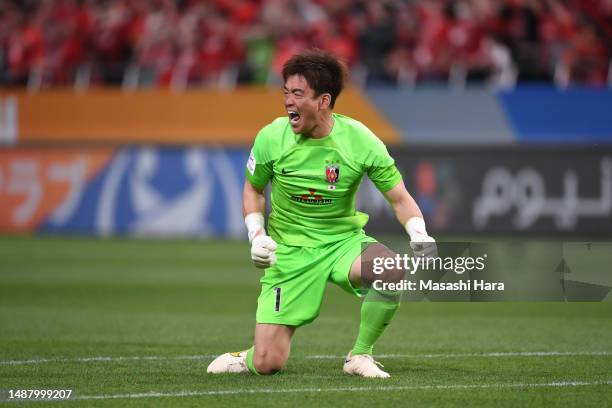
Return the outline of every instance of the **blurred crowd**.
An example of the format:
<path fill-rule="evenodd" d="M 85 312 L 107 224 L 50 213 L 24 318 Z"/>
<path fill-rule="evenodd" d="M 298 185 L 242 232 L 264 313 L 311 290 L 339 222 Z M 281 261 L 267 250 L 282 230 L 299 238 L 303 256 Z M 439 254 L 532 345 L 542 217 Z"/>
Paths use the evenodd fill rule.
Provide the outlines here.
<path fill-rule="evenodd" d="M 351 68 L 355 80 L 365 84 L 417 84 L 427 82 L 463 83 L 492 81 L 502 84 L 525 80 L 601 85 L 609 81 L 612 40 L 612 0 L 19 0 L 0 0 L 0 85 L 39 87 L 110 84 L 131 87 L 162 86 L 177 88 L 193 86 L 230 86 L 242 83 L 275 84 L 283 63 L 289 56 L 305 48 L 314 46 L 334 52 L 343 58 Z"/>

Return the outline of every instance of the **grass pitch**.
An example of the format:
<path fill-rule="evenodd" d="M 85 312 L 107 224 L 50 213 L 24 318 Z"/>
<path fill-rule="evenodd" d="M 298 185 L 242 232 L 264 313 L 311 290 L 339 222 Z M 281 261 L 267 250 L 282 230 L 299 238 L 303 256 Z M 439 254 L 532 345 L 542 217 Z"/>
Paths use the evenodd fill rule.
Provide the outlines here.
<path fill-rule="evenodd" d="M 204 370 L 215 354 L 247 348 L 251 343 L 260 272 L 249 264 L 247 244 L 240 242 L 188 241 L 150 241 L 0 237 L 0 402 L 9 406 L 296 406 L 488 406 L 612 406 L 612 303 L 404 303 L 374 351 L 393 377 L 388 380 L 367 380 L 342 374 L 342 358 L 351 347 L 358 329 L 359 301 L 330 285 L 319 319 L 296 332 L 290 361 L 283 373 L 269 378 L 246 375 L 207 375 Z M 8 389 L 73 389 L 72 400 L 7 402 Z"/>

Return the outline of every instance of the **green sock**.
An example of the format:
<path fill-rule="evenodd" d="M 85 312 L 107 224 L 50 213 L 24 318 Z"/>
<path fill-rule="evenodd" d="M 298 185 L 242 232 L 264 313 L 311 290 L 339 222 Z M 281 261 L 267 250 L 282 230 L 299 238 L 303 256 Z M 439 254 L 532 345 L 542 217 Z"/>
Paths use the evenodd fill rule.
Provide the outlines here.
<path fill-rule="evenodd" d="M 251 373 L 255 374 L 256 375 L 260 375 L 255 368 L 253 361 L 254 347 L 253 345 L 251 348 L 247 350 L 246 362 L 247 366 Z"/>
<path fill-rule="evenodd" d="M 372 354 L 374 344 L 382 334 L 385 328 L 390 322 L 399 306 L 399 296 L 387 296 L 374 291 L 370 291 L 362 303 L 361 310 L 361 318 L 359 330 L 356 342 L 352 350 L 352 355 L 367 354 Z"/>

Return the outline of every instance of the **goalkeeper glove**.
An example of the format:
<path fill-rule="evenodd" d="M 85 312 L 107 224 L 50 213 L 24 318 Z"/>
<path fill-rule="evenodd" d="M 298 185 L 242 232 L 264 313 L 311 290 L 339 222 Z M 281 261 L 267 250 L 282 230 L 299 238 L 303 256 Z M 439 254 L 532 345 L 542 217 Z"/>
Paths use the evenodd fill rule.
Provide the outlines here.
<path fill-rule="evenodd" d="M 245 218 L 245 224 L 247 228 L 249 240 L 251 244 L 251 258 L 255 266 L 259 268 L 266 268 L 276 264 L 276 255 L 275 253 L 277 246 L 276 242 L 271 237 L 267 235 L 264 226 L 264 217 L 262 213 L 250 213 Z"/>
<path fill-rule="evenodd" d="M 414 255 L 426 258 L 432 258 L 437 257 L 437 247 L 435 239 L 427 234 L 423 218 L 417 217 L 412 217 L 405 223 L 405 228 L 411 239 L 410 246 L 413 251 Z"/>

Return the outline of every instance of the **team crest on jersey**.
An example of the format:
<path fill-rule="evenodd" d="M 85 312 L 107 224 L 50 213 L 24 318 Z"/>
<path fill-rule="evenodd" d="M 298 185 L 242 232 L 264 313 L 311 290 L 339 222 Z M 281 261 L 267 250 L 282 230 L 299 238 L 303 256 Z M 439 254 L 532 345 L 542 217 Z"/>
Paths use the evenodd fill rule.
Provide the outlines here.
<path fill-rule="evenodd" d="M 339 173 L 340 169 L 338 164 L 330 164 L 326 166 L 326 179 L 328 183 L 337 183 L 339 179 Z"/>

